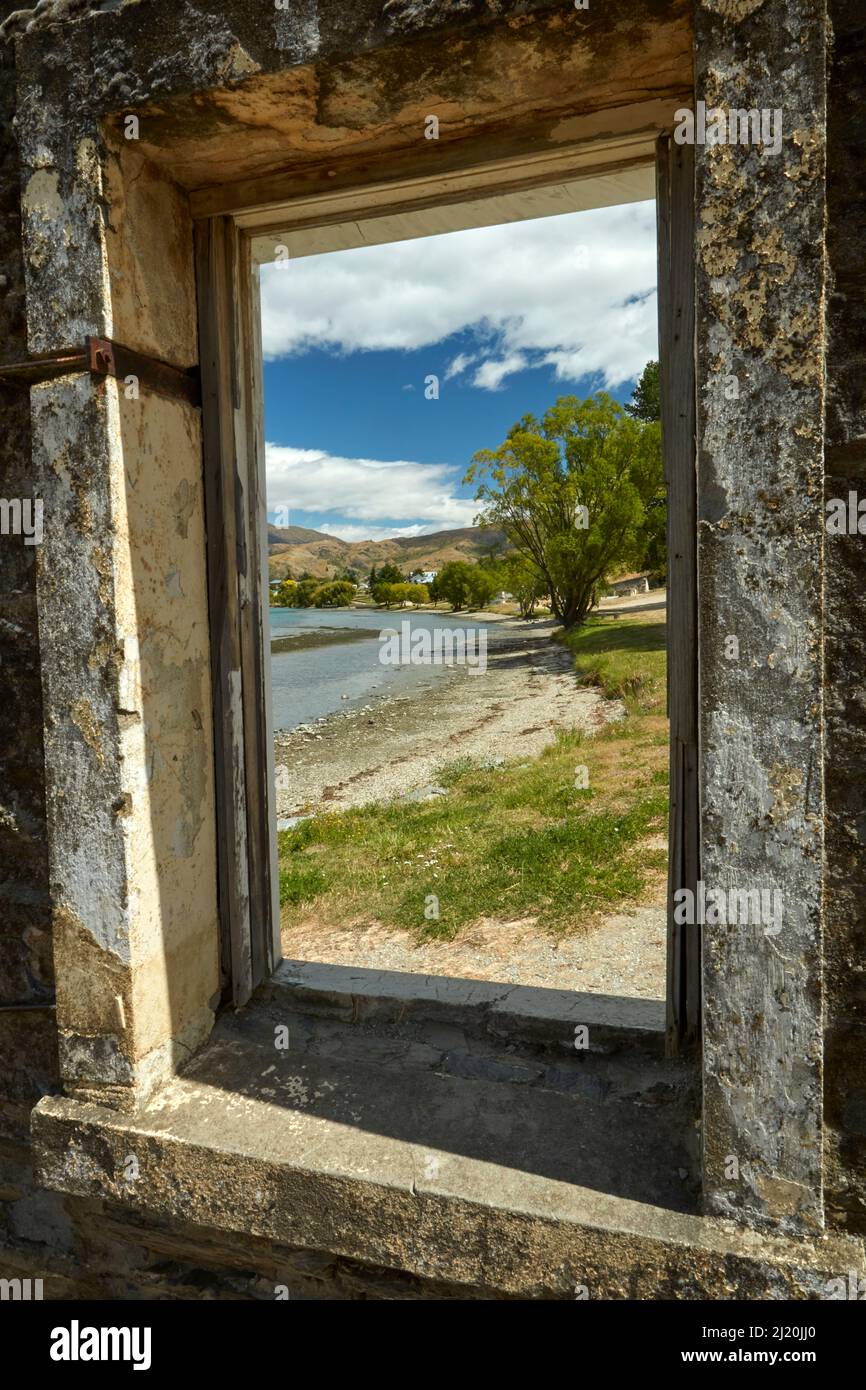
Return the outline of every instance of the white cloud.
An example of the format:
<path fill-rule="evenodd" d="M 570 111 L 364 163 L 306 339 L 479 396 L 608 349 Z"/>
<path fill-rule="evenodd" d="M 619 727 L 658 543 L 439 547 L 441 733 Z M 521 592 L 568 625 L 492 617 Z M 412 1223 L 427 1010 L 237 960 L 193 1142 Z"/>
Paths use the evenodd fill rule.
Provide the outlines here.
<path fill-rule="evenodd" d="M 510 375 L 522 370 L 529 364 L 525 355 L 521 353 L 513 353 L 502 359 L 489 359 L 482 363 L 474 375 L 473 380 L 474 385 L 481 388 L 495 391 L 501 389 L 502 382 Z"/>
<path fill-rule="evenodd" d="M 322 523 L 313 528 L 323 533 L 350 542 L 369 540 L 375 541 L 403 537 L 415 537 L 434 532 L 441 529 L 450 529 L 432 524 L 420 524 L 403 527 L 348 525 Z"/>
<path fill-rule="evenodd" d="M 465 372 L 466 368 L 476 360 L 476 354 L 466 354 L 461 352 L 452 360 L 445 371 L 444 378 L 447 381 Z"/>
<path fill-rule="evenodd" d="M 488 373 L 483 365 L 474 373 L 473 384 L 493 390 L 502 382 L 494 367 L 521 353 L 533 365 L 551 361 L 564 381 L 590 373 L 612 388 L 637 376 L 648 359 L 657 355 L 655 206 L 650 202 L 564 215 L 298 259 L 280 271 L 269 265 L 261 273 L 264 351 L 271 358 L 319 347 L 338 352 L 431 347 L 454 333 L 472 329 L 485 343 L 483 356 L 492 362 Z M 452 359 L 445 379 L 466 370 L 463 353 Z"/>
<path fill-rule="evenodd" d="M 430 531 L 471 525 L 479 507 L 475 501 L 453 495 L 463 470 L 452 465 L 419 463 L 405 460 L 383 461 L 335 456 L 324 451 L 267 443 L 266 450 L 268 509 L 272 512 L 286 506 L 293 520 L 299 513 L 334 514 L 340 519 L 334 523 L 318 524 L 315 528 L 345 539 L 383 538 L 387 536 L 423 534 Z M 383 519 L 393 520 L 394 526 L 382 526 Z"/>

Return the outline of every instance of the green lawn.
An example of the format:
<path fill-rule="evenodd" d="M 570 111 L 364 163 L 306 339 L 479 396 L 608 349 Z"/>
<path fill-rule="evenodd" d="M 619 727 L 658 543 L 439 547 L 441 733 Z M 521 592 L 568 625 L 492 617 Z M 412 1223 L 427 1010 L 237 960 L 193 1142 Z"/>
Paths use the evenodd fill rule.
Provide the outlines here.
<path fill-rule="evenodd" d="M 646 842 L 665 833 L 667 813 L 667 722 L 664 716 L 665 666 L 664 624 L 602 617 L 560 638 L 574 653 L 578 681 L 601 685 L 607 696 L 625 699 L 627 718 L 593 736 L 565 732 L 535 760 L 518 759 L 495 769 L 463 761 L 444 763 L 436 778 L 450 793 L 424 803 L 405 803 L 318 815 L 279 835 L 281 902 L 285 927 L 314 918 L 333 926 L 361 926 L 374 922 L 448 940 L 481 916 L 507 920 L 536 915 L 540 929 L 557 934 L 587 929 L 593 918 L 643 899 L 662 879 L 667 852 Z M 587 787 L 574 786 L 582 766 L 588 770 Z M 432 894 L 438 902 L 438 918 L 432 915 Z"/>
<path fill-rule="evenodd" d="M 576 670 L 582 683 L 600 686 L 606 698 L 622 698 L 630 715 L 640 716 L 664 714 L 666 698 L 666 625 L 652 615 L 623 618 L 601 615 L 590 617 L 583 626 L 557 638 L 574 652 Z"/>

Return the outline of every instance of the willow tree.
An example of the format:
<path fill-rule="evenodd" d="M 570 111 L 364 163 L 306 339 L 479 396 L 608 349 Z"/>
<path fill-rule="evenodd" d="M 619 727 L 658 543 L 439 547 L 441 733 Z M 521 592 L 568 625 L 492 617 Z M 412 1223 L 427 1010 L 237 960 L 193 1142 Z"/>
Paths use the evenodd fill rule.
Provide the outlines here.
<path fill-rule="evenodd" d="M 476 498 L 483 503 L 480 523 L 503 530 L 514 548 L 537 566 L 547 584 L 554 616 L 567 627 L 583 621 L 605 579 L 618 568 L 640 563 L 645 551 L 647 508 L 661 487 L 662 465 L 659 423 L 636 420 L 604 391 L 587 398 L 562 397 L 539 420 L 530 414 L 514 425 L 499 448 L 477 451 L 464 481 L 478 484 Z"/>

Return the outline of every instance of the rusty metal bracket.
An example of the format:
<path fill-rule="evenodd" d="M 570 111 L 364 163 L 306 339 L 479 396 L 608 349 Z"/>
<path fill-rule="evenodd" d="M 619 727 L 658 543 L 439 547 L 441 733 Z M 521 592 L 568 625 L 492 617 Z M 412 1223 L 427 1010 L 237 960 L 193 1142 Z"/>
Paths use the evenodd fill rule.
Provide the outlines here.
<path fill-rule="evenodd" d="M 23 361 L 0 364 L 0 382 L 28 389 L 32 384 L 75 372 L 88 369 L 88 351 L 69 349 L 59 353 L 35 355 Z"/>
<path fill-rule="evenodd" d="M 89 367 L 92 372 L 115 377 L 123 381 L 133 377 L 143 386 L 157 394 L 176 399 L 181 399 L 194 406 L 201 406 L 200 378 L 198 368 L 182 369 L 151 356 L 126 347 L 109 339 L 90 337 L 86 341 L 89 357 Z"/>
<path fill-rule="evenodd" d="M 197 408 L 201 403 L 199 368 L 182 369 L 151 356 L 129 348 L 110 339 L 88 336 L 83 349 L 67 349 L 57 353 L 36 355 L 22 362 L 0 364 L 0 382 L 27 389 L 34 384 L 81 371 L 87 371 L 100 376 L 113 376 L 124 383 L 134 379 L 136 385 L 166 397 L 183 400 Z"/>

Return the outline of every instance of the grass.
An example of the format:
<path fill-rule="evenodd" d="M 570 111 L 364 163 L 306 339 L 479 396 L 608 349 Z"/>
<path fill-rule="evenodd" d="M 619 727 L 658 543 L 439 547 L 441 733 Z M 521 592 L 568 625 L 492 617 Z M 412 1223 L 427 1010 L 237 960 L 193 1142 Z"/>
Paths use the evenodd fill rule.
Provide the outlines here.
<path fill-rule="evenodd" d="M 558 638 L 574 653 L 577 678 L 626 703 L 627 717 L 592 736 L 564 730 L 537 759 L 517 759 L 494 768 L 464 759 L 443 765 L 436 778 L 450 793 L 423 803 L 403 803 L 321 814 L 279 834 L 281 900 L 285 927 L 313 917 L 334 926 L 362 926 L 375 921 L 426 937 L 449 939 L 481 917 L 510 920 L 534 916 L 540 928 L 555 935 L 587 929 L 598 916 L 638 902 L 661 878 L 668 856 L 651 841 L 666 832 L 668 794 L 664 623 L 601 616 Z"/>
<path fill-rule="evenodd" d="M 581 683 L 600 686 L 606 698 L 623 700 L 630 715 L 639 716 L 664 713 L 666 693 L 666 625 L 653 614 L 621 618 L 610 616 L 591 616 L 585 624 L 569 633 L 558 634 L 558 639 L 574 653 L 576 670 Z"/>

